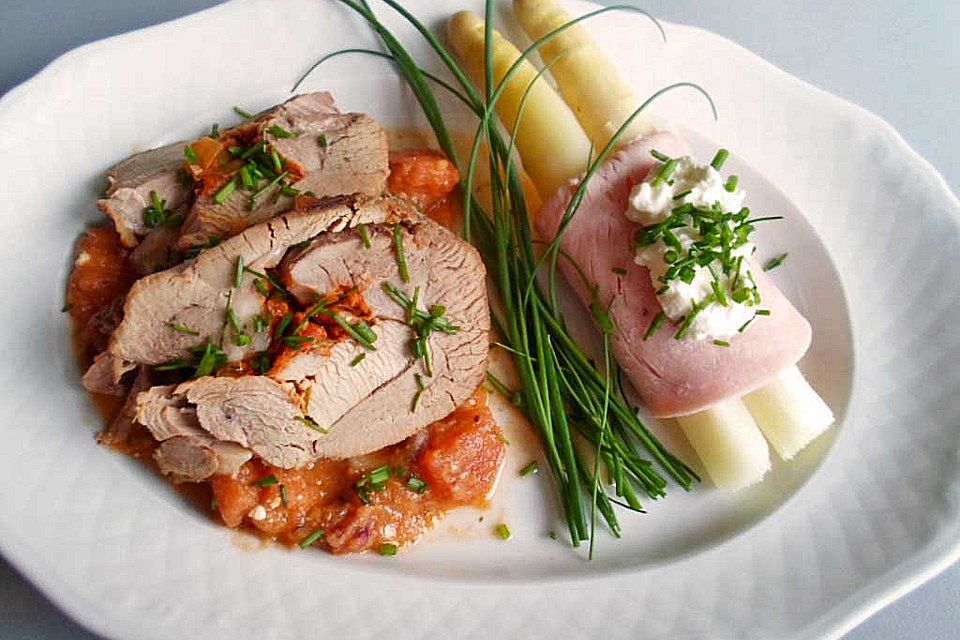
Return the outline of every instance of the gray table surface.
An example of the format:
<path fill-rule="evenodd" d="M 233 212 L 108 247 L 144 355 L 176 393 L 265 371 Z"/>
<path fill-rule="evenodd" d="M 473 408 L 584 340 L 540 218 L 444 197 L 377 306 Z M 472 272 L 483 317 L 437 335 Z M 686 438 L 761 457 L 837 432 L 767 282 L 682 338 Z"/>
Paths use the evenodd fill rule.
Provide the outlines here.
<path fill-rule="evenodd" d="M 664 19 L 703 27 L 733 39 L 796 76 L 872 110 L 892 123 L 921 154 L 937 167 L 955 192 L 960 191 L 960 154 L 957 149 L 960 102 L 955 95 L 960 85 L 960 4 L 954 0 L 846 0 L 792 0 L 779 2 L 744 0 L 643 0 L 642 6 Z M 83 43 L 168 20 L 217 4 L 214 0 L 0 0 L 0 95 L 31 76 L 56 56 Z M 907 638 L 946 640 L 960 637 L 960 564 L 875 615 L 846 636 L 847 640 L 889 640 Z M 0 639 L 72 640 L 94 638 L 56 609 L 5 562 L 0 559 Z"/>

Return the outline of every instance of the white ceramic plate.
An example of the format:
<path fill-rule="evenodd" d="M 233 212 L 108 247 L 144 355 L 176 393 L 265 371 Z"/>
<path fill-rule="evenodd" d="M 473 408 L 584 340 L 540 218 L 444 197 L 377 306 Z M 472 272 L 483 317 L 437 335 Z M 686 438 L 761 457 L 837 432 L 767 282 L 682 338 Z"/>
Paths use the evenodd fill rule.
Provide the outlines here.
<path fill-rule="evenodd" d="M 361 21 L 335 2 L 239 0 L 181 20 L 90 45 L 66 55 L 0 101 L 0 152 L 5 176 L 4 221 L 3 352 L 0 462 L 7 478 L 0 500 L 0 550 L 69 614 L 99 633 L 117 638 L 358 637 L 482 637 L 807 638 L 837 635 L 956 559 L 960 548 L 958 445 L 960 360 L 960 205 L 936 172 L 877 117 L 794 79 L 722 37 L 689 27 L 667 25 L 668 45 L 639 17 L 608 14 L 591 25 L 642 93 L 681 79 L 699 82 L 712 93 L 721 114 L 716 123 L 692 93 L 668 96 L 656 108 L 690 130 L 694 148 L 707 157 L 719 141 L 737 152 L 730 168 L 741 175 L 754 209 L 787 214 L 787 221 L 763 228 L 767 254 L 790 250 L 791 258 L 775 277 L 815 326 L 814 346 L 801 366 L 842 419 L 839 427 L 755 489 L 729 497 L 705 487 L 649 505 L 649 515 L 624 515 L 625 540 L 602 539 L 592 564 L 546 534 L 562 530 L 546 477 L 518 480 L 514 473 L 531 455 L 512 419 L 514 443 L 497 501 L 482 524 L 468 511 L 448 520 L 417 547 L 397 558 L 353 557 L 263 549 L 211 522 L 136 464 L 93 443 L 100 422 L 79 384 L 60 307 L 72 240 L 85 224 L 98 218 L 94 205 L 106 166 L 134 151 L 199 132 L 215 120 L 231 122 L 230 105 L 256 109 L 280 100 L 299 73 L 323 52 L 375 42 Z M 307 89 L 332 89 L 343 108 L 366 111 L 395 126 L 417 123 L 417 108 L 385 63 L 356 57 L 336 60 L 310 78 Z M 428 66 L 437 66 L 412 30 L 391 19 L 411 51 Z M 404 4 L 435 27 L 449 9 L 421 0 Z M 505 519 L 517 536 L 507 543 L 492 538 L 488 526 Z"/>

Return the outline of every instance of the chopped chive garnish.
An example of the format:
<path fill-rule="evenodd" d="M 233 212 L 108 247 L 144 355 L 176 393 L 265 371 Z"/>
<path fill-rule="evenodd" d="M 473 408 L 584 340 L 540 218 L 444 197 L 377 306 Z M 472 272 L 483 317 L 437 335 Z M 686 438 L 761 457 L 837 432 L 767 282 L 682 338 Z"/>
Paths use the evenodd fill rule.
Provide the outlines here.
<path fill-rule="evenodd" d="M 254 280 L 254 285 L 258 292 L 266 298 L 270 296 L 270 291 L 267 287 L 266 283 L 262 279 L 258 278 Z"/>
<path fill-rule="evenodd" d="M 282 340 L 285 346 L 294 350 L 299 350 L 303 344 L 313 342 L 315 338 L 303 336 L 296 336 L 292 335 L 283 337 Z"/>
<path fill-rule="evenodd" d="M 264 331 L 268 325 L 267 319 L 261 314 L 256 314 L 252 319 L 254 330 L 256 333 L 260 333 Z"/>
<path fill-rule="evenodd" d="M 328 140 L 326 134 L 322 133 L 321 133 L 318 139 L 319 146 L 323 149 L 326 149 L 328 146 Z"/>
<path fill-rule="evenodd" d="M 395 556 L 398 551 L 398 545 L 394 543 L 383 543 L 379 546 L 378 551 L 379 555 L 384 556 Z"/>
<path fill-rule="evenodd" d="M 671 179 L 677 168 L 679 162 L 675 159 L 669 159 L 664 163 L 655 179 L 652 181 L 652 186 L 656 187 Z"/>
<path fill-rule="evenodd" d="M 362 352 L 352 359 L 349 366 L 354 367 L 360 364 L 366 357 L 366 353 Z"/>
<path fill-rule="evenodd" d="M 159 226 L 163 226 L 169 228 L 173 228 L 182 223 L 183 218 L 182 214 L 169 212 L 166 208 L 166 200 L 161 198 L 157 191 L 151 190 L 149 195 L 152 203 L 144 209 L 143 214 L 144 224 L 149 228 L 155 228 Z"/>
<path fill-rule="evenodd" d="M 254 484 L 261 488 L 264 488 L 278 484 L 278 480 L 274 474 L 271 474 L 267 476 L 256 481 Z"/>
<path fill-rule="evenodd" d="M 617 275 L 623 276 L 627 275 L 627 270 L 621 267 L 612 267 L 612 272 Z"/>
<path fill-rule="evenodd" d="M 498 537 L 503 540 L 508 540 L 512 537 L 512 533 L 509 528 L 505 523 L 501 523 L 495 526 L 495 532 Z"/>
<path fill-rule="evenodd" d="M 415 380 L 418 387 L 413 399 L 411 406 L 411 412 L 415 412 L 419 403 L 421 397 L 425 389 L 423 382 L 422 376 L 419 374 L 415 374 Z"/>
<path fill-rule="evenodd" d="M 227 362 L 227 357 L 221 348 L 208 341 L 203 347 L 194 348 L 194 353 L 200 357 L 193 377 L 198 378 L 210 375 L 216 372 L 216 370 Z"/>
<path fill-rule="evenodd" d="M 511 392 L 507 385 L 496 376 L 492 372 L 488 371 L 486 375 L 487 380 L 493 389 L 517 406 L 521 406 L 521 397 L 519 392 Z"/>
<path fill-rule="evenodd" d="M 275 329 L 275 337 L 282 337 L 285 331 L 292 321 L 293 317 L 291 313 L 287 313 L 282 316 Z"/>
<path fill-rule="evenodd" d="M 717 279 L 711 280 L 711 287 L 715 297 L 717 301 L 720 305 L 725 307 L 728 306 L 728 302 L 725 291 Z"/>
<path fill-rule="evenodd" d="M 280 484 L 279 489 L 280 496 L 282 505 L 285 507 L 289 507 L 288 495 L 286 487 L 284 484 Z"/>
<path fill-rule="evenodd" d="M 727 191 L 731 193 L 735 191 L 738 185 L 738 176 L 734 175 L 730 175 L 723 188 Z"/>
<path fill-rule="evenodd" d="M 211 126 L 211 130 L 209 136 L 209 137 L 214 139 L 218 139 L 220 134 L 219 124 L 215 123 Z"/>
<path fill-rule="evenodd" d="M 239 347 L 242 347 L 250 345 L 253 339 L 248 335 L 244 333 L 239 333 L 234 336 L 234 344 Z"/>
<path fill-rule="evenodd" d="M 193 365 L 185 360 L 177 359 L 153 366 L 154 371 L 170 371 L 191 368 Z"/>
<path fill-rule="evenodd" d="M 242 284 L 242 281 L 245 269 L 243 256 L 239 256 L 237 260 L 235 272 L 234 283 L 234 288 L 240 288 Z"/>
<path fill-rule="evenodd" d="M 359 224 L 359 231 L 362 243 L 365 248 L 371 248 L 371 243 L 369 233 L 366 224 Z"/>
<path fill-rule="evenodd" d="M 276 137 L 286 139 L 299 137 L 299 133 L 289 131 L 278 125 L 272 125 L 266 129 L 267 132 Z"/>
<path fill-rule="evenodd" d="M 401 282 L 408 283 L 410 279 L 403 243 L 402 230 L 400 225 L 395 225 L 393 229 L 394 246 Z"/>
<path fill-rule="evenodd" d="M 651 337 L 656 334 L 666 321 L 667 317 L 664 311 L 660 311 L 654 318 L 648 328 L 644 335 L 644 340 L 647 340 Z"/>
<path fill-rule="evenodd" d="M 270 357 L 268 353 L 262 352 L 251 358 L 250 363 L 255 372 L 262 375 L 268 372 L 272 365 Z"/>
<path fill-rule="evenodd" d="M 674 337 L 677 340 L 682 340 L 686 335 L 693 324 L 697 316 L 708 306 L 714 301 L 714 295 L 710 294 L 698 303 L 693 304 L 691 310 L 685 317 L 683 322 Z"/>
<path fill-rule="evenodd" d="M 392 471 L 391 467 L 388 465 L 384 465 L 377 468 L 372 471 L 365 477 L 366 483 L 373 485 L 383 484 L 391 477 Z"/>
<path fill-rule="evenodd" d="M 197 164 L 198 160 L 197 156 L 191 145 L 186 145 L 184 149 L 184 156 L 188 163 L 193 164 Z"/>
<path fill-rule="evenodd" d="M 172 329 L 177 332 L 193 336 L 198 336 L 200 335 L 199 331 L 193 329 L 182 324 L 173 322 L 168 322 L 167 325 Z"/>
<path fill-rule="evenodd" d="M 502 432 L 498 432 L 496 436 L 499 441 L 508 446 L 512 445 L 511 444 L 510 440 L 503 435 Z"/>
<path fill-rule="evenodd" d="M 755 315 L 749 319 L 740 326 L 738 330 L 738 333 L 743 333 L 748 327 L 755 318 L 757 316 Z"/>
<path fill-rule="evenodd" d="M 519 474 L 522 478 L 532 474 L 537 474 L 539 470 L 539 466 L 538 462 L 534 460 L 529 463 L 524 467 L 520 470 Z"/>
<path fill-rule="evenodd" d="M 765 272 L 770 271 L 778 267 L 784 263 L 788 257 L 789 253 L 785 252 L 778 255 L 771 259 L 764 265 L 763 269 Z"/>
<path fill-rule="evenodd" d="M 661 162 L 666 162 L 670 160 L 670 157 L 662 153 L 655 149 L 651 149 L 650 154 L 656 159 Z"/>
<path fill-rule="evenodd" d="M 771 311 L 768 309 L 759 309 L 756 311 L 756 315 L 761 316 L 767 316 L 771 315 Z"/>
<path fill-rule="evenodd" d="M 329 429 L 321 426 L 308 416 L 298 416 L 294 419 L 307 427 L 326 435 L 329 431 Z"/>
<path fill-rule="evenodd" d="M 217 204 L 221 204 L 235 191 L 237 184 L 235 179 L 231 179 L 222 187 L 218 190 L 214 197 L 214 202 Z"/>
<path fill-rule="evenodd" d="M 377 336 L 366 322 L 362 321 L 354 324 L 349 324 L 340 314 L 333 312 L 328 312 L 328 314 L 348 335 L 367 349 L 371 351 L 376 351 L 377 349 L 373 343 L 377 340 Z"/>
<path fill-rule="evenodd" d="M 264 186 L 250 196 L 250 202 L 251 206 L 255 205 L 256 200 L 267 191 L 278 184 L 287 176 L 287 172 L 285 170 L 271 180 Z"/>
<path fill-rule="evenodd" d="M 360 342 L 372 345 L 377 339 L 377 335 L 365 321 L 360 321 L 350 325 L 351 327 L 361 339 Z"/>
<path fill-rule="evenodd" d="M 720 170 L 726 161 L 729 155 L 729 151 L 727 149 L 721 148 L 716 153 L 710 164 L 712 167 L 718 171 Z"/>
<path fill-rule="evenodd" d="M 65 313 L 70 311 L 74 306 L 74 304 L 72 303 L 65 303 L 61 308 L 61 313 Z"/>
<path fill-rule="evenodd" d="M 683 199 L 693 191 L 688 189 L 674 196 L 673 199 L 678 201 Z"/>
<path fill-rule="evenodd" d="M 728 341 L 717 339 L 716 339 L 712 341 L 714 345 L 724 347 L 729 347 L 730 343 Z"/>
<path fill-rule="evenodd" d="M 279 155 L 276 149 L 272 147 L 270 154 L 274 169 L 278 174 L 283 170 L 283 165 Z"/>
<path fill-rule="evenodd" d="M 414 492 L 418 494 L 422 494 L 426 491 L 428 486 L 426 482 L 421 479 L 414 476 L 410 476 L 406 483 L 407 488 Z"/>
<path fill-rule="evenodd" d="M 267 142 L 262 142 L 257 144 L 252 145 L 242 152 L 239 157 L 243 160 L 247 160 L 257 153 L 264 153 L 267 148 Z M 254 162 L 254 167 L 256 166 Z"/>
<path fill-rule="evenodd" d="M 249 164 L 248 164 L 241 167 L 239 171 L 239 175 L 241 182 L 242 188 L 246 190 L 252 190 L 255 186 L 255 182 L 252 175 L 252 171 Z"/>
<path fill-rule="evenodd" d="M 232 109 L 236 114 L 245 119 L 251 119 L 255 116 L 238 106 L 233 106 Z"/>
<path fill-rule="evenodd" d="M 322 528 L 315 531 L 305 538 L 298 544 L 301 549 L 306 549 L 312 545 L 323 536 L 324 536 L 325 532 Z"/>
<path fill-rule="evenodd" d="M 225 313 L 227 321 L 230 326 L 236 334 L 242 333 L 242 328 L 236 315 L 228 300 L 228 306 Z"/>

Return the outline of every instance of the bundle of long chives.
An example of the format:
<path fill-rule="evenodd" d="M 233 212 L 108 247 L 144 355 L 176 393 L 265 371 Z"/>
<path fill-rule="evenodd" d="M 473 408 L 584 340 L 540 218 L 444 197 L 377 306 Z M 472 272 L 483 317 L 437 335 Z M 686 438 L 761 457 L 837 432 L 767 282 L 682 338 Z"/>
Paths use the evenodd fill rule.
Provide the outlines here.
<path fill-rule="evenodd" d="M 493 108 L 517 65 L 510 69 L 499 84 L 494 84 L 490 48 L 492 1 L 487 2 L 486 92 L 483 98 L 438 38 L 396 0 L 382 0 L 417 29 L 453 76 L 459 88 L 419 68 L 394 35 L 380 22 L 365 0 L 339 0 L 366 20 L 383 42 L 386 53 L 355 48 L 326 55 L 317 64 L 342 53 L 363 52 L 390 58 L 415 95 L 444 152 L 463 174 L 464 236 L 478 247 L 494 279 L 504 313 L 495 321 L 511 352 L 520 377 L 520 406 L 541 435 L 546 457 L 558 487 L 573 545 L 590 539 L 592 552 L 594 515 L 598 510 L 615 536 L 621 533 L 613 503 L 638 511 L 643 511 L 635 487 L 654 499 L 664 495 L 667 482 L 651 461 L 640 454 L 638 443 L 679 486 L 689 489 L 698 476 L 687 466 L 671 454 L 643 424 L 613 382 L 619 375 L 610 357 L 608 331 L 603 332 L 604 365 L 598 368 L 581 350 L 567 330 L 557 304 L 555 271 L 560 253 L 558 236 L 537 259 L 520 177 L 511 159 L 512 143 L 506 144 L 497 127 Z M 470 158 L 465 166 L 459 159 L 428 79 L 454 94 L 481 119 Z M 564 216 L 561 235 L 579 206 L 590 178 L 610 153 L 617 138 L 650 102 L 667 91 L 686 86 L 702 91 L 696 84 L 676 83 L 657 92 L 641 106 L 592 161 Z M 489 213 L 480 206 L 472 190 L 482 144 L 490 149 L 492 205 Z M 614 9 L 639 11 L 631 6 L 600 8 L 542 37 L 524 52 L 517 64 L 557 34 L 576 23 Z M 591 466 L 574 446 L 574 430 L 596 447 L 596 458 Z M 611 479 L 616 500 L 600 487 L 601 461 Z M 536 278 L 546 260 L 550 286 L 544 293 Z M 601 327 L 609 322 L 602 309 L 594 312 Z M 584 492 L 590 494 L 590 526 Z"/>

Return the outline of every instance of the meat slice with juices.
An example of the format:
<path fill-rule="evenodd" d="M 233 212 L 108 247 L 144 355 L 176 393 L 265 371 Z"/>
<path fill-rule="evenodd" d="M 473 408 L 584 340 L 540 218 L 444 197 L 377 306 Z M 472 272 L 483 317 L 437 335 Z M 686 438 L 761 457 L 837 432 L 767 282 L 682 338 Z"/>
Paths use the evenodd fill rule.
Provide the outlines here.
<path fill-rule="evenodd" d="M 489 323 L 482 263 L 473 248 L 399 199 L 383 199 L 370 202 L 319 208 L 285 216 L 255 226 L 200 255 L 196 260 L 139 280 L 128 293 L 123 321 L 114 333 L 108 352 L 119 375 L 137 365 L 170 366 L 194 361 L 195 354 L 224 338 L 220 366 L 242 375 L 204 375 L 159 393 L 141 394 L 137 416 L 159 440 L 202 433 L 248 448 L 269 464 L 284 468 L 298 467 L 318 458 L 341 458 L 364 454 L 398 442 L 453 411 L 483 381 Z M 272 291 L 284 297 L 285 314 L 267 319 Z M 180 409 L 192 409 L 195 420 L 183 421 Z M 436 328 L 426 332 L 417 327 L 417 319 Z"/>
<path fill-rule="evenodd" d="M 163 269 L 201 249 L 231 236 L 256 223 L 292 209 L 297 195 L 303 193 L 320 199 L 345 195 L 377 196 L 384 190 L 388 173 L 387 143 L 386 134 L 370 116 L 358 113 L 341 113 L 328 92 L 302 94 L 252 117 L 237 126 L 221 130 L 217 128 L 197 140 L 179 142 L 135 155 L 108 170 L 109 188 L 98 206 L 112 219 L 125 247 L 136 247 L 132 259 L 140 275 Z"/>
<path fill-rule="evenodd" d="M 423 188 L 440 204 L 457 183 L 456 171 L 437 172 L 438 154 L 413 152 L 404 160 L 423 183 L 413 190 L 401 180 L 392 189 L 411 198 L 382 197 L 389 169 L 385 134 L 373 120 L 362 114 L 339 114 L 328 93 L 302 95 L 222 132 L 138 155 L 110 170 L 110 189 L 100 204 L 116 229 L 96 228 L 82 237 L 67 295 L 83 361 L 90 364 L 83 380 L 108 418 L 99 441 L 148 461 L 175 483 L 212 488 L 215 508 L 230 527 L 242 524 L 283 542 L 322 546 L 336 553 L 389 548 L 416 540 L 445 510 L 464 505 L 482 505 L 494 486 L 505 453 L 504 442 L 478 389 L 485 373 L 489 322 L 482 261 L 471 246 L 416 210 Z M 384 461 L 393 463 L 383 481 Z"/>

